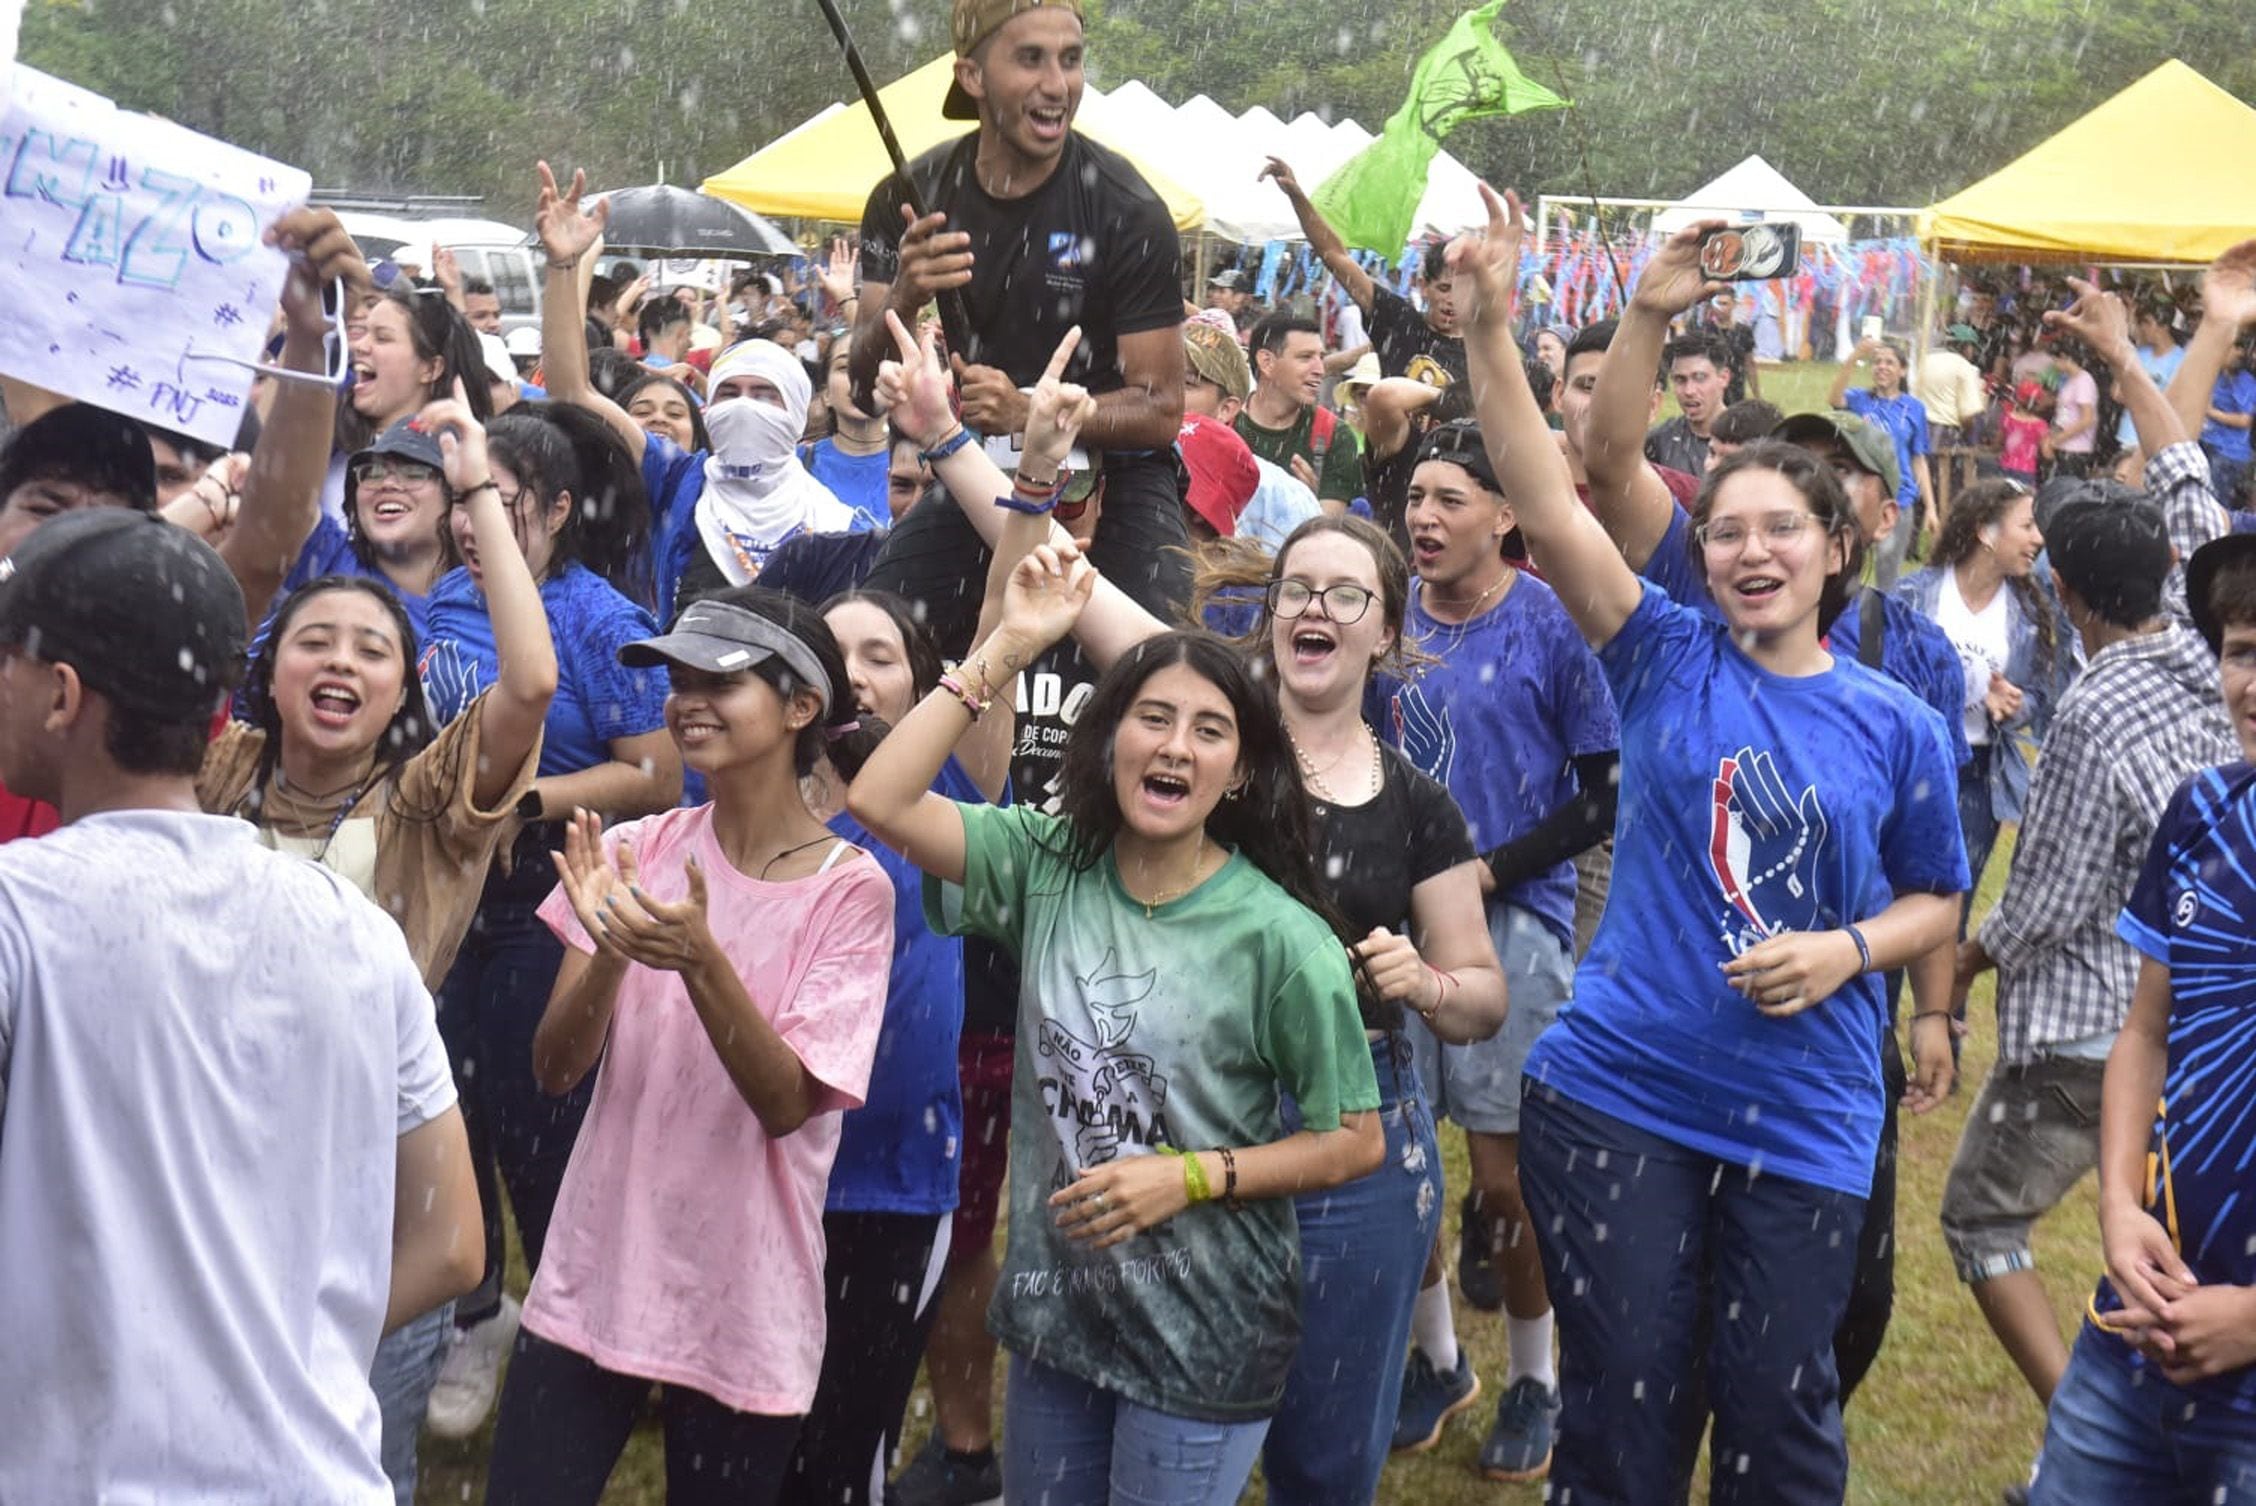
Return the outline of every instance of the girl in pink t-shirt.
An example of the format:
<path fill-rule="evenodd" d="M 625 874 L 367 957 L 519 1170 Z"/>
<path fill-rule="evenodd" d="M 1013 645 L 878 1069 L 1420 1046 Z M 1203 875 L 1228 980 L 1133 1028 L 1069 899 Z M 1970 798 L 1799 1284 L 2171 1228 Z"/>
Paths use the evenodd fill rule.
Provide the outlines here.
<path fill-rule="evenodd" d="M 486 1498 L 494 1504 L 596 1502 L 655 1381 L 665 1427 L 669 1501 L 763 1506 L 775 1499 L 815 1389 L 824 1342 L 823 1201 L 844 1111 L 863 1101 L 892 965 L 893 888 L 879 865 L 832 834 L 806 807 L 799 784 L 822 756 L 851 778 L 883 727 L 857 715 L 838 644 L 816 611 L 775 591 L 743 586 L 687 606 L 668 634 L 621 649 L 625 665 L 668 668 L 667 725 L 688 767 L 704 775 L 712 801 L 602 832 L 592 814 L 578 813 L 557 860 L 562 881 L 539 911 L 568 949 L 534 1044 L 534 1071 L 544 1090 L 561 1094 L 603 1064 L 557 1205 L 502 1397 Z"/>

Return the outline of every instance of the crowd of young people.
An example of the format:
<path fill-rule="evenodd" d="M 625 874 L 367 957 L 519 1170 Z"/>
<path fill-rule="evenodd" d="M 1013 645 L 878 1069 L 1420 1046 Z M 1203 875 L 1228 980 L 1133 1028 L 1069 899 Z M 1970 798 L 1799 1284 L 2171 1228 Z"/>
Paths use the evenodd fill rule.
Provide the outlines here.
<path fill-rule="evenodd" d="M 226 457 L 18 387 L 0 467 L 0 829 L 0 937 L 0 1327 L 24 1340 L 25 1403 L 0 1421 L 0 1498 L 415 1499 L 418 1436 L 491 1434 L 487 1500 L 596 1502 L 644 1413 L 660 1417 L 670 1501 L 1230 1503 L 1256 1470 L 1279 1503 L 1390 1500 L 1389 1454 L 1431 1448 L 1482 1393 L 1447 1280 L 1472 1309 L 1502 1312 L 1506 1359 L 1475 1467 L 1576 1503 L 1684 1499 L 1705 1441 L 1714 1500 L 1841 1501 L 1850 1475 L 1841 1411 L 1881 1352 L 1892 1298 L 1898 1110 L 1928 1112 L 1951 1091 L 1972 980 L 1998 971 L 1998 1063 L 1976 1097 L 1939 1214 L 1954 1263 L 2049 1415 L 2026 1495 L 2037 1502 L 2256 1500 L 2256 1230 L 2247 1211 L 2256 852 L 2256 545 L 2231 532 L 2240 344 L 2256 321 L 2256 241 L 2211 267 L 2188 325 L 2074 280 L 2035 310 L 2058 381 L 2042 494 L 2006 463 L 1938 507 L 1928 398 L 1901 345 L 1864 345 L 1815 415 L 1762 403 L 1688 230 L 1657 247 L 1617 323 L 1521 335 L 1519 202 L 1482 189 L 1485 227 L 1424 252 L 1408 298 L 1354 260 L 1280 160 L 1269 169 L 1373 347 L 1344 412 L 1324 400 L 1359 342 L 1227 284 L 1188 308 L 1173 234 L 1135 168 L 1072 130 L 1083 65 L 1079 6 L 959 0 L 949 112 L 978 125 L 872 191 L 862 249 L 821 276 L 835 333 L 701 316 L 665 294 L 635 309 L 642 369 L 609 370 L 621 295 L 595 278 L 606 210 L 540 167 L 541 398 L 496 409 L 465 286 L 375 279 L 332 215 L 298 210 L 267 233 L 296 258 L 248 452 Z M 2097 1169 L 2105 1272 L 2071 1344 L 2034 1278 L 2028 1226 Z M 1981 386 L 2013 375 L 1979 292 L 1946 335 Z M 894 1474 L 920 1360 L 936 1405 L 931 1441 Z M 2002 899 L 1985 917 L 1970 896 L 2016 822 Z M 1464 1133 L 1468 1186 L 1445 1185 L 1441 1121 Z M 2108 480 L 2099 377 L 2132 471 Z M 343 389 L 323 376 L 325 337 L 350 345 Z"/>

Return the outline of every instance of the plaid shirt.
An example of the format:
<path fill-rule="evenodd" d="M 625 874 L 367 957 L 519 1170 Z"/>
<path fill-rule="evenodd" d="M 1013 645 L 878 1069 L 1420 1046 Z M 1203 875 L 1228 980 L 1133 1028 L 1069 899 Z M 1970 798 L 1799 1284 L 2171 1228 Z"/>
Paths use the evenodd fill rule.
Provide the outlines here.
<path fill-rule="evenodd" d="M 2143 475 L 2146 493 L 2160 505 L 2168 534 L 2177 556 L 2165 584 L 2163 603 L 2165 614 L 2177 622 L 2191 623 L 2184 595 L 2184 565 L 2202 545 L 2229 532 L 2230 518 L 2213 493 L 2209 461 L 2198 443 L 2189 440 L 2169 445 L 2147 461 Z"/>
<path fill-rule="evenodd" d="M 2102 650 L 2062 698 L 2043 744 L 2005 891 L 1978 936 L 1998 965 L 1999 1063 L 2026 1064 L 2045 1048 L 2120 1029 L 2130 1003 L 2140 962 L 2134 949 L 2115 934 L 2115 921 L 2134 885 L 2167 802 L 2191 773 L 2239 757 L 2237 744 L 2218 695 L 2216 661 L 2192 631 L 2175 625 L 2157 633 L 2117 642 Z"/>

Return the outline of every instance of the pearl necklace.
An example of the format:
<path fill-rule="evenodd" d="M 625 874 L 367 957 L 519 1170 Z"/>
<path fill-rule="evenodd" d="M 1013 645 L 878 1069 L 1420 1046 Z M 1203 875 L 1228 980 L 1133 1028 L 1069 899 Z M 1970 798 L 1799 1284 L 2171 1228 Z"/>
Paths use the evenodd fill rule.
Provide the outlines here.
<path fill-rule="evenodd" d="M 1292 732 L 1288 721 L 1285 725 L 1287 738 L 1309 787 L 1328 803 L 1337 806 L 1345 804 L 1326 783 Z M 1374 793 L 1383 783 L 1382 756 L 1378 740 L 1366 726 L 1364 730 L 1371 743 L 1371 777 Z M 1347 755 L 1343 753 L 1331 766 L 1335 771 Z"/>

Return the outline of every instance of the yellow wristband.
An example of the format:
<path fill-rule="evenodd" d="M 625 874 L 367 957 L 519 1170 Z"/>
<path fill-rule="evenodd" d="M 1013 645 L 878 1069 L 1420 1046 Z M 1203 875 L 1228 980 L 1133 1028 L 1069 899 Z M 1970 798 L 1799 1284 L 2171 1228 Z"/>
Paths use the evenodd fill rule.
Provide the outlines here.
<path fill-rule="evenodd" d="M 1171 1147 L 1162 1147 L 1163 1153 L 1180 1158 L 1183 1165 L 1185 1187 L 1188 1202 L 1195 1205 L 1210 1200 L 1213 1195 L 1202 1165 L 1196 1154 Z"/>

